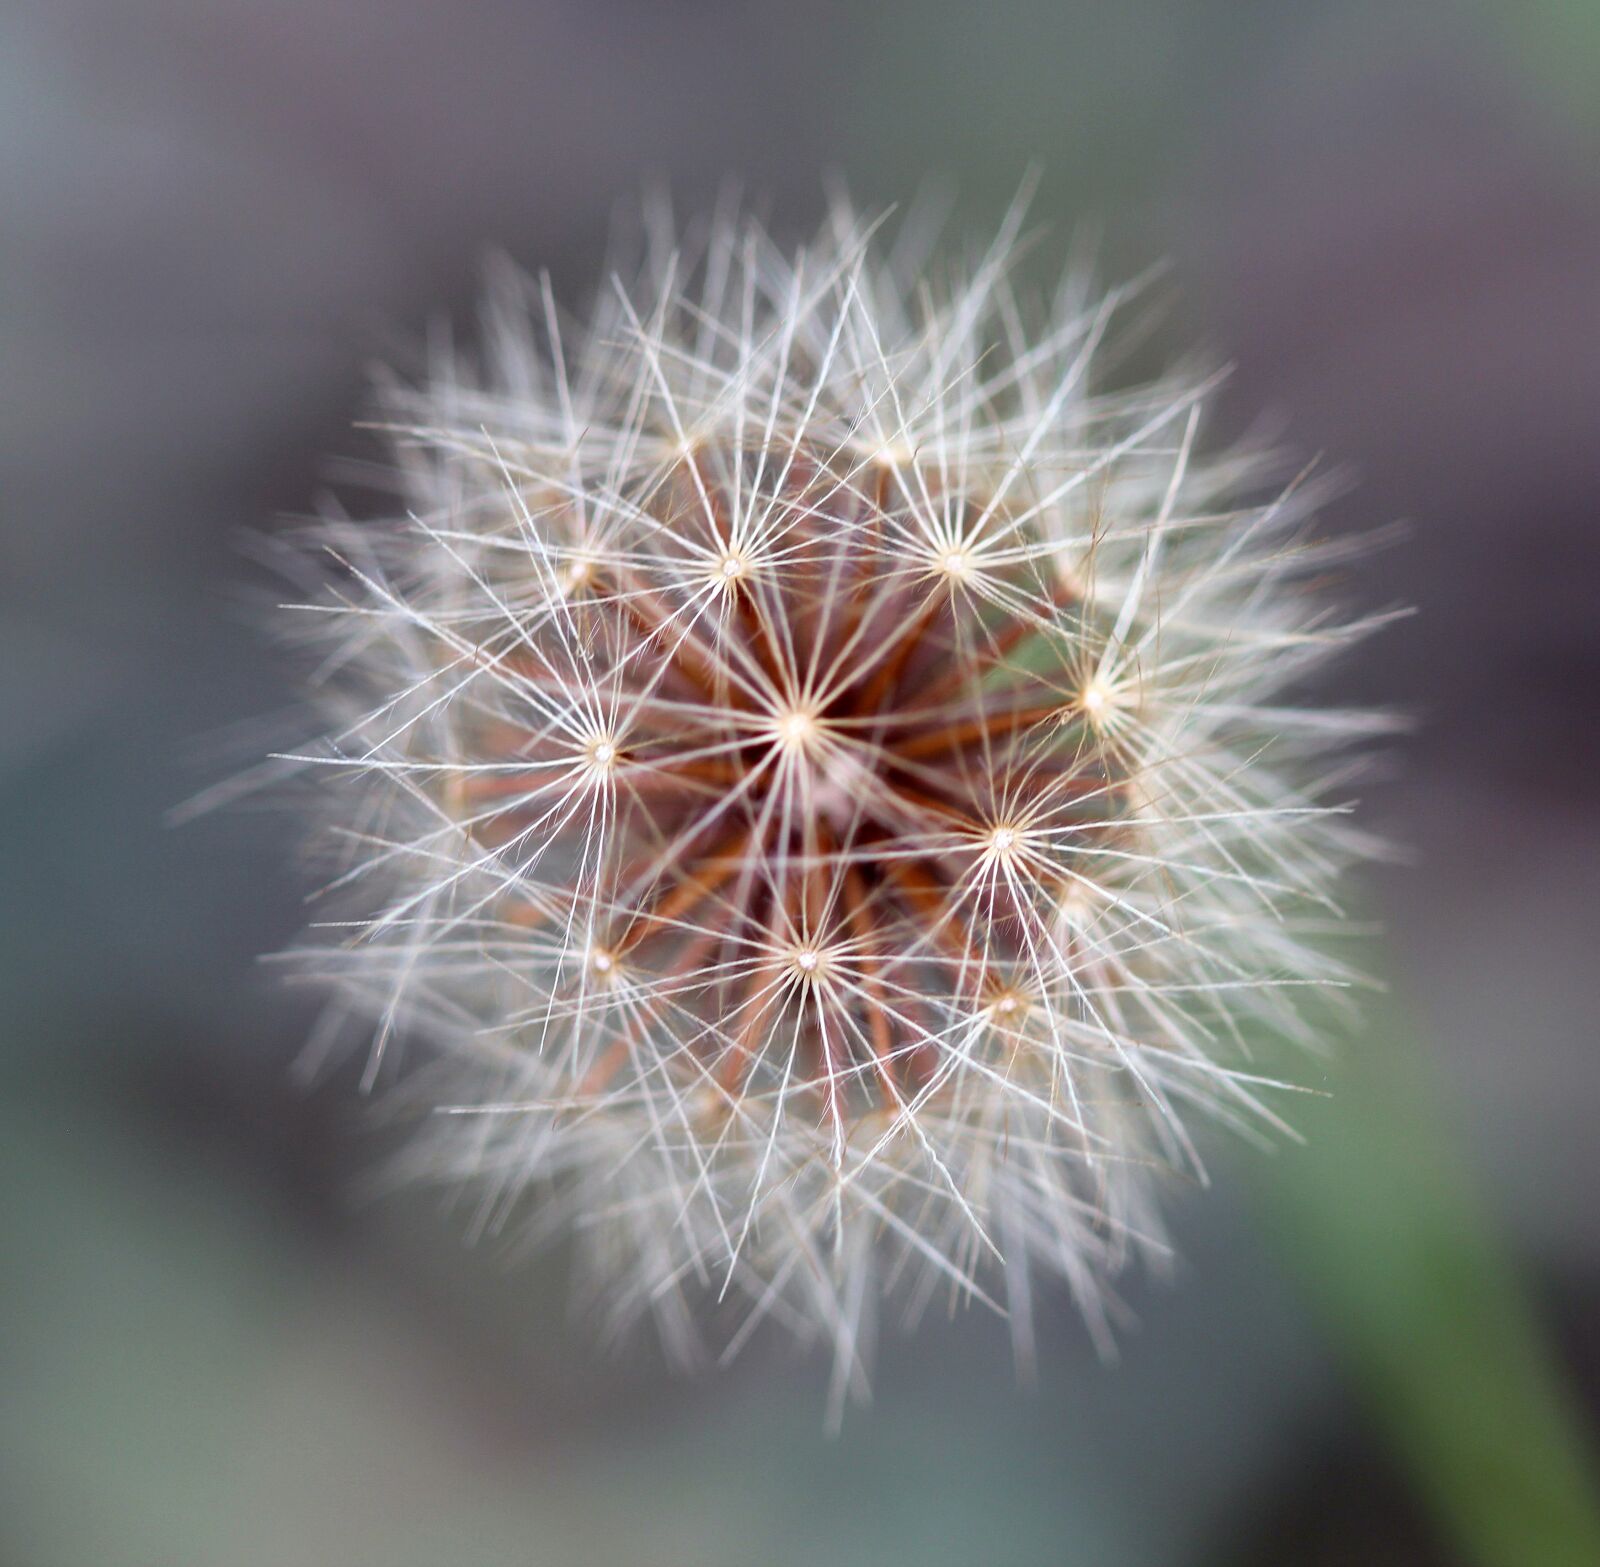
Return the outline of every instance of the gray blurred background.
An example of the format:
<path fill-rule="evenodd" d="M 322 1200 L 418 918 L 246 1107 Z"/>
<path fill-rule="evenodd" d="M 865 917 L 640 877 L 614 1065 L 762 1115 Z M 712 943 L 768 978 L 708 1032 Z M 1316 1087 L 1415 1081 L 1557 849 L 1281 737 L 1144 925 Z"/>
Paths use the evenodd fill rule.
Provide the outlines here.
<path fill-rule="evenodd" d="M 509 1266 L 430 1196 L 358 1200 L 375 1144 L 349 1073 L 301 1088 L 289 1072 L 310 1016 L 256 965 L 302 918 L 292 822 L 238 810 L 169 829 L 165 813 L 251 754 L 255 721 L 292 701 L 291 670 L 257 626 L 262 580 L 238 540 L 316 502 L 359 417 L 366 366 L 469 304 L 486 247 L 550 268 L 569 300 L 590 286 L 613 208 L 658 179 L 691 211 L 733 173 L 794 233 L 816 218 L 829 171 L 867 206 L 907 198 L 932 174 L 959 193 L 957 230 L 995 215 L 1036 162 L 1049 255 L 1089 221 L 1111 277 L 1170 257 L 1174 290 L 1162 341 L 1232 359 L 1223 423 L 1269 416 L 1288 442 L 1354 478 L 1332 526 L 1411 522 L 1410 538 L 1362 568 L 1361 593 L 1421 608 L 1342 673 L 1343 694 L 1411 708 L 1423 721 L 1394 778 L 1372 788 L 1369 820 L 1413 847 L 1415 864 L 1371 876 L 1362 895 L 1385 922 L 1389 1011 L 1423 1042 L 1441 1099 L 1582 1399 L 1600 1391 L 1600 1006 L 1600 177 L 1600 13 L 1582 0 L 1459 4 L 1181 0 L 735 4 L 660 0 L 141 0 L 13 0 L 0 15 L 0 1562 L 37 1567 L 389 1567 L 529 1563 L 1083 1563 L 1097 1567 L 1454 1561 L 1385 1459 L 1236 1174 L 1177 1216 L 1185 1257 L 1176 1288 L 1131 1287 L 1140 1322 L 1115 1370 L 1098 1365 L 1063 1298 L 1043 1300 L 1040 1387 L 1015 1389 L 1002 1325 L 965 1318 L 886 1344 L 874 1407 L 821 1438 L 822 1366 L 760 1343 L 729 1375 L 673 1381 L 645 1341 L 613 1354 L 568 1321 L 561 1257 Z"/>

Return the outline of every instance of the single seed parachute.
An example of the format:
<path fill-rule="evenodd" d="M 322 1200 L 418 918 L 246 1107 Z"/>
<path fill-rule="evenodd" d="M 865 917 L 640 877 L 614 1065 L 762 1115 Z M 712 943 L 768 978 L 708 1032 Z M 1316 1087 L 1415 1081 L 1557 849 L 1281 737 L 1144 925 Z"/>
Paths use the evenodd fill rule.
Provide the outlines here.
<path fill-rule="evenodd" d="M 413 1082 L 433 1103 L 409 1166 L 476 1191 L 486 1225 L 577 1233 L 598 1308 L 616 1324 L 650 1311 L 674 1352 L 732 1351 L 766 1318 L 834 1345 L 836 1401 L 862 1388 L 880 1303 L 980 1300 L 1007 1315 L 1025 1361 L 1035 1275 L 1061 1278 L 1105 1343 L 1111 1280 L 1131 1255 L 1163 1251 L 1157 1200 L 1164 1170 L 1202 1171 L 1187 1124 L 1196 1114 L 1259 1133 L 1279 1124 L 1249 1044 L 1268 1035 L 1315 1042 L 1306 1000 L 1347 980 L 1319 942 L 1337 923 L 1335 876 L 1365 846 L 1335 795 L 1373 719 L 1295 703 L 1285 692 L 1370 624 L 1339 619 L 1310 586 L 1338 552 L 1310 540 L 1304 488 L 1261 502 L 1257 460 L 1197 445 L 1205 383 L 1184 378 L 1108 392 L 1100 368 L 1124 294 L 1097 295 L 1076 271 L 1038 306 L 1009 282 L 1017 218 L 966 269 L 936 270 L 909 224 L 894 245 L 841 209 L 814 243 L 787 253 L 753 223 L 724 216 L 607 287 L 582 323 L 558 311 L 548 285 L 501 273 L 489 295 L 481 363 L 441 352 L 424 384 L 382 394 L 400 505 L 391 519 L 317 521 L 306 538 L 324 737 L 295 756 L 340 859 L 328 897 L 339 909 L 292 957 L 375 1029 L 370 1072 L 399 1068 L 399 1041 L 428 1044 Z"/>

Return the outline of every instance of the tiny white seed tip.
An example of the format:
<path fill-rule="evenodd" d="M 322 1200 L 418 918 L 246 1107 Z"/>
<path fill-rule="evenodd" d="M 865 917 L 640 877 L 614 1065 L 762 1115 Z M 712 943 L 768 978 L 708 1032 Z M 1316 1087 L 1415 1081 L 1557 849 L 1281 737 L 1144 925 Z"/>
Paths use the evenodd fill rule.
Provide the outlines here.
<path fill-rule="evenodd" d="M 1090 681 L 1081 693 L 1080 706 L 1093 722 L 1104 716 L 1113 704 L 1112 694 L 1103 682 L 1097 678 Z"/>
<path fill-rule="evenodd" d="M 783 744 L 791 749 L 805 746 L 816 733 L 816 720 L 812 714 L 803 710 L 796 710 L 782 716 L 777 724 L 777 733 Z"/>

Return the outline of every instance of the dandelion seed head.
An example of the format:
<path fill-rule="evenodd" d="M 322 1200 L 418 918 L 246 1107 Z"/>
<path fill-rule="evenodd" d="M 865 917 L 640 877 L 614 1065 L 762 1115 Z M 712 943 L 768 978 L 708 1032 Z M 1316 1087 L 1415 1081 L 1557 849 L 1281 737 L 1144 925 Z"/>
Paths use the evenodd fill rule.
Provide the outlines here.
<path fill-rule="evenodd" d="M 1277 1124 L 1247 1042 L 1270 1034 L 1304 1040 L 1348 976 L 1322 944 L 1334 878 L 1366 843 L 1324 800 L 1366 718 L 1301 708 L 1296 683 L 1359 633 L 1306 584 L 1324 569 L 1305 489 L 1267 490 L 1249 453 L 1207 450 L 1199 429 L 1207 386 L 1176 376 L 1138 388 L 1101 384 L 1102 346 L 1129 303 L 1076 279 L 1044 305 L 1010 283 L 1016 214 L 969 272 L 928 272 L 843 208 L 813 243 L 787 252 L 752 222 L 724 218 L 657 244 L 579 320 L 560 313 L 546 286 L 498 276 L 479 358 L 447 356 L 418 385 L 384 392 L 403 503 L 392 517 L 317 522 L 294 569 L 324 574 L 315 617 L 323 739 L 299 759 L 343 861 L 328 892 L 343 920 L 309 935 L 297 961 L 373 1027 L 373 1079 L 419 1070 L 444 1109 L 404 1158 L 417 1177 L 472 1186 L 496 1229 L 544 1234 L 570 1226 L 604 1327 L 650 1316 L 677 1357 L 736 1347 L 763 1321 L 832 1346 L 835 1401 L 862 1390 L 879 1310 L 914 1319 L 936 1301 L 988 1304 L 1028 1332 L 1022 1292 L 1059 1279 L 1101 1342 L 1118 1271 L 1163 1249 L 1162 1170 L 1201 1168 L 1200 1122 Z"/>

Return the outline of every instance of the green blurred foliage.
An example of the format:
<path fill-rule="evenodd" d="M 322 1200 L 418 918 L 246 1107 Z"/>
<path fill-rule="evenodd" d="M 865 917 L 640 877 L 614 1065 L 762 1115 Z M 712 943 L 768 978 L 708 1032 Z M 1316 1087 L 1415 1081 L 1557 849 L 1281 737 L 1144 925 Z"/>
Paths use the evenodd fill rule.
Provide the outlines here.
<path fill-rule="evenodd" d="M 1328 1096 L 1299 1104 L 1294 1119 L 1307 1144 L 1251 1167 L 1278 1243 L 1399 1461 L 1429 1503 L 1442 1530 L 1476 1567 L 1589 1567 L 1600 1562 L 1600 1501 L 1593 1447 L 1550 1348 L 1543 1323 L 1485 1201 L 1448 1133 L 1432 1064 L 1400 1017 L 1385 1007 L 1330 1074 Z"/>

